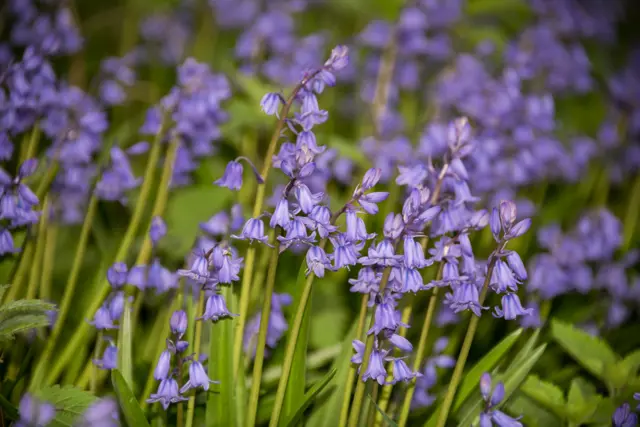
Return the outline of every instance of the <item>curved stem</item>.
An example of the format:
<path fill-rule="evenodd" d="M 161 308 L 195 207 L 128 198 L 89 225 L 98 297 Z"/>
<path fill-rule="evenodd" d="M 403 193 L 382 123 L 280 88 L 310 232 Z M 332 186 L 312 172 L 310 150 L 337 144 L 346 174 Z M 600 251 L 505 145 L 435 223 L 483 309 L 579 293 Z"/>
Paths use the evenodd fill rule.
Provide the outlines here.
<path fill-rule="evenodd" d="M 355 364 L 351 363 L 347 376 L 343 397 L 343 398 L 338 426 L 342 427 L 346 425 L 348 417 L 351 394 L 353 390 L 354 378 L 356 376 L 357 368 Z M 368 310 L 368 305 L 369 295 L 365 293 L 362 297 L 355 337 L 359 337 L 362 336 Z"/>
<path fill-rule="evenodd" d="M 462 378 L 463 370 L 479 323 L 480 317 L 472 314 L 468 329 L 463 342 L 444 400 L 440 407 L 437 425 L 437 427 L 445 427 L 448 416 L 459 384 Z M 490 261 L 479 299 L 480 307 L 484 303 L 495 264 L 497 260 L 497 256 L 493 255 Z"/>
<path fill-rule="evenodd" d="M 200 354 L 200 350 L 202 331 L 202 324 L 205 319 L 200 319 L 202 320 L 197 321 L 195 327 L 195 334 L 193 347 L 194 357 L 193 355 L 194 360 L 198 360 Z M 195 407 L 195 401 L 196 393 L 194 393 L 189 399 L 187 407 L 186 422 L 186 427 L 192 427 L 194 419 Z M 202 290 L 199 297 L 197 306 L 196 313 L 202 314 L 204 310 L 205 292 Z"/>
<path fill-rule="evenodd" d="M 247 413 L 246 426 L 253 427 L 256 419 L 264 358 L 264 354 L 266 345 L 266 338 L 272 302 L 272 297 L 275 285 L 276 272 L 280 249 L 279 241 L 276 238 L 274 247 L 271 254 L 264 296 L 260 321 L 260 325 L 253 368 L 252 382 L 250 392 L 249 405 Z M 276 236 L 280 233 L 276 231 Z"/>
<path fill-rule="evenodd" d="M 51 294 L 52 273 L 55 260 L 56 248 L 58 232 L 58 227 L 55 223 L 50 225 L 46 233 L 46 241 L 45 254 L 44 252 L 40 289 L 40 297 L 44 300 L 50 300 Z"/>
<path fill-rule="evenodd" d="M 318 70 L 305 78 L 293 89 L 282 108 L 264 158 L 264 163 L 260 174 L 265 183 L 257 186 L 254 205 L 252 214 L 254 218 L 258 217 L 262 212 L 266 190 L 266 185 L 271 167 L 274 154 L 288 115 L 295 99 L 300 90 L 320 71 Z M 244 328 L 246 323 L 251 293 L 251 288 L 253 277 L 253 272 L 256 255 L 254 246 L 250 246 L 247 251 L 245 258 L 245 264 L 240 293 L 239 302 L 239 315 L 235 325 L 233 351 L 234 375 L 241 376 L 239 370 L 243 366 L 241 365 L 244 333 Z"/>
<path fill-rule="evenodd" d="M 136 236 L 144 215 L 147 202 L 150 197 L 153 186 L 153 176 L 160 157 L 163 136 L 165 132 L 167 119 L 163 119 L 161 127 L 153 142 L 145 172 L 142 185 L 137 203 L 127 230 L 113 262 L 125 261 L 129 251 Z M 55 359 L 55 363 L 51 367 L 45 380 L 46 385 L 52 384 L 64 368 L 65 364 L 70 360 L 90 332 L 91 325 L 83 320 L 73 332 L 64 349 Z M 97 278 L 98 286 L 94 291 L 92 300 L 88 303 L 86 312 L 91 315 L 96 312 L 109 292 L 110 286 L 103 272 L 101 270 Z"/>
<path fill-rule="evenodd" d="M 360 373 L 357 380 L 357 384 L 348 422 L 348 427 L 357 427 L 364 398 L 366 383 L 362 378 L 367 369 L 369 361 L 373 348 L 375 334 L 371 334 L 367 336 L 365 351 L 360 369 Z M 379 287 L 378 293 L 382 294 L 388 283 L 391 271 L 391 267 L 386 267 L 383 273 Z M 372 318 L 370 323 L 372 327 L 376 319 Z"/>

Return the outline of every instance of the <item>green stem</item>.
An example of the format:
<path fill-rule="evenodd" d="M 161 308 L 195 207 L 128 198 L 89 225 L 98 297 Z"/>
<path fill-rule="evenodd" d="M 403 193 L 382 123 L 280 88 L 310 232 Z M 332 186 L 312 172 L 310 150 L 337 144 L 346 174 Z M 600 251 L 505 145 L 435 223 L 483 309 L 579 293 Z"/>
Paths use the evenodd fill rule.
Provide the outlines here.
<path fill-rule="evenodd" d="M 92 393 L 96 393 L 98 370 L 99 368 L 93 362 L 93 360 L 97 360 L 100 356 L 100 353 L 102 345 L 102 340 L 103 332 L 99 331 L 97 336 L 95 345 L 94 349 L 93 358 L 89 361 L 91 368 L 91 386 L 90 390 Z"/>
<path fill-rule="evenodd" d="M 202 325 L 205 319 L 203 319 L 196 321 L 195 328 L 195 334 L 193 344 L 193 360 L 199 360 L 201 340 L 202 336 Z M 191 427 L 193 426 L 195 410 L 195 401 L 196 393 L 194 393 L 189 399 L 187 407 L 186 422 L 186 427 Z M 205 293 L 203 289 L 200 293 L 197 306 L 196 313 L 201 314 L 204 312 L 205 298 Z"/>
<path fill-rule="evenodd" d="M 113 262 L 125 261 L 136 236 L 144 215 L 147 202 L 150 197 L 153 186 L 153 178 L 160 155 L 162 146 L 161 142 L 167 125 L 167 120 L 163 119 L 161 127 L 153 142 L 145 172 L 142 185 L 137 203 L 127 230 Z M 63 351 L 56 358 L 45 379 L 46 386 L 52 384 L 61 372 L 91 331 L 91 325 L 83 320 L 71 335 Z M 86 312 L 92 316 L 98 309 L 109 292 L 110 286 L 101 270 L 97 278 L 98 286 L 92 294 L 93 298 L 86 306 Z"/>
<path fill-rule="evenodd" d="M 38 359 L 30 385 L 30 390 L 37 390 L 38 389 L 47 369 L 49 368 L 52 359 L 52 355 L 57 340 L 61 332 L 70 309 L 72 300 L 75 293 L 75 288 L 77 284 L 93 221 L 96 214 L 98 199 L 95 193 L 90 199 L 86 214 L 79 237 L 78 244 L 72 265 L 59 308 L 56 321 L 50 336 L 47 341 L 41 357 Z"/>
<path fill-rule="evenodd" d="M 40 295 L 43 300 L 50 300 L 51 296 L 52 273 L 55 260 L 56 248 L 59 227 L 55 223 L 50 225 L 46 233 L 46 245 L 43 260 Z"/>
<path fill-rule="evenodd" d="M 33 128 L 27 145 L 23 147 L 23 149 L 20 154 L 20 164 L 27 160 L 32 158 L 35 156 L 38 146 L 40 138 L 41 132 L 37 123 Z"/>
<path fill-rule="evenodd" d="M 36 297 L 39 282 L 41 279 L 42 269 L 41 271 L 46 243 L 46 231 L 49 217 L 48 214 L 48 199 L 45 199 L 42 210 L 42 214 L 40 218 L 37 235 L 37 239 L 34 256 L 29 278 L 26 299 L 32 299 Z"/>
<path fill-rule="evenodd" d="M 463 342 L 444 400 L 440 408 L 437 425 L 437 427 L 445 427 L 447 420 L 458 386 L 462 379 L 462 376 L 468 355 L 479 323 L 480 317 L 472 314 L 468 329 Z M 486 275 L 478 301 L 480 306 L 484 303 L 495 264 L 498 258 L 494 254 L 490 260 Z"/>
<path fill-rule="evenodd" d="M 10 287 L 4 298 L 5 303 L 16 299 L 22 289 L 23 282 L 27 279 L 28 270 L 32 261 L 32 258 L 34 250 L 34 246 L 32 241 L 30 241 L 29 230 L 25 236 L 26 241 L 15 274 Z"/>
<path fill-rule="evenodd" d="M 436 310 L 438 294 L 438 287 L 434 287 L 430 296 L 427 311 L 421 331 L 412 370 L 416 373 L 420 368 L 425 355 L 425 350 L 433 317 Z M 412 399 L 415 391 L 416 383 L 415 377 L 409 384 L 408 387 L 407 392 L 402 404 L 398 426 L 403 427 L 406 425 L 408 418 Z M 442 276 L 444 265 L 444 261 L 440 266 L 436 280 L 439 280 Z"/>
<path fill-rule="evenodd" d="M 250 392 L 249 404 L 247 413 L 247 417 L 245 425 L 248 427 L 253 427 L 256 420 L 262 373 L 266 343 L 266 338 L 272 302 L 272 297 L 275 285 L 275 281 L 280 248 L 279 240 L 274 239 L 274 247 L 271 251 L 270 263 L 269 266 L 260 321 L 260 325 L 253 368 L 252 382 Z M 281 234 L 276 231 L 276 235 Z M 285 376 L 284 369 L 283 376 Z"/>
<path fill-rule="evenodd" d="M 354 379 L 358 368 L 352 363 L 349 368 L 348 374 L 347 374 L 345 387 L 343 395 L 343 399 L 338 426 L 342 427 L 346 425 L 349 412 L 349 405 L 354 383 Z M 359 337 L 362 336 L 368 310 L 368 305 L 369 295 L 365 293 L 362 297 L 355 337 Z"/>
<path fill-rule="evenodd" d="M 360 374 L 357 380 L 357 384 L 355 392 L 348 422 L 348 427 L 357 427 L 364 398 L 366 383 L 362 378 L 368 367 L 369 359 L 373 349 L 375 334 L 371 334 L 367 336 L 365 351 L 360 369 Z M 387 285 L 391 271 L 391 267 L 386 267 L 382 276 L 378 292 L 382 294 Z M 373 317 L 370 322 L 372 327 L 375 320 Z"/>
<path fill-rule="evenodd" d="M 624 240 L 622 249 L 625 253 L 631 246 L 637 225 L 638 217 L 640 214 L 640 172 L 636 177 L 633 184 L 630 195 L 630 199 L 627 204 L 627 208 L 624 219 Z"/>

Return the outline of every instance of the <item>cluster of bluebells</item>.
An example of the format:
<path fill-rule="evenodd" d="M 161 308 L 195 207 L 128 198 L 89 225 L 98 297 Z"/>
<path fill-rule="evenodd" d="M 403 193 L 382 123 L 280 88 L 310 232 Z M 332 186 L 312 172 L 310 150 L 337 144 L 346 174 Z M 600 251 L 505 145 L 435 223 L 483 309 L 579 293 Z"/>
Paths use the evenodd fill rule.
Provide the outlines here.
<path fill-rule="evenodd" d="M 54 423 L 57 409 L 53 404 L 42 401 L 29 394 L 24 394 L 20 401 L 18 410 L 19 414 L 19 419 L 13 424 L 17 427 L 45 427 Z M 120 427 L 118 406 L 115 400 L 111 398 L 96 399 L 92 404 L 88 406 L 84 412 L 78 416 L 73 425 L 77 427 Z"/>
<path fill-rule="evenodd" d="M 480 417 L 479 427 L 492 427 L 494 424 L 503 427 L 523 427 L 522 423 L 518 421 L 521 417 L 514 418 L 497 409 L 504 399 L 505 393 L 505 389 L 503 381 L 493 385 L 491 375 L 485 372 L 481 377 L 480 382 L 480 390 L 485 404 Z"/>
<path fill-rule="evenodd" d="M 531 259 L 529 269 L 531 273 L 528 290 L 543 300 L 550 300 L 559 296 L 571 293 L 588 294 L 592 292 L 600 292 L 608 297 L 599 299 L 605 312 L 598 327 L 614 328 L 624 323 L 631 314 L 630 306 L 636 306 L 640 299 L 640 281 L 630 282 L 627 272 L 637 261 L 637 254 L 631 251 L 618 261 L 614 257 L 616 252 L 622 247 L 622 224 L 613 214 L 603 208 L 585 213 L 580 217 L 572 230 L 565 234 L 557 223 L 548 225 L 538 230 L 538 244 L 547 251 L 536 255 Z"/>
<path fill-rule="evenodd" d="M 370 103 L 374 101 L 377 83 L 385 66 L 391 66 L 393 71 L 387 89 L 388 93 L 387 106 L 396 105 L 401 91 L 415 91 L 419 89 L 424 75 L 429 72 L 429 66 L 433 68 L 432 62 L 441 63 L 449 58 L 453 54 L 452 41 L 447 31 L 461 18 L 463 1 L 457 0 L 451 1 L 443 0 L 424 0 L 411 3 L 401 9 L 397 22 L 393 23 L 382 20 L 371 21 L 358 36 L 357 43 L 366 53 L 362 63 L 363 75 L 353 72 L 349 75 L 362 81 L 361 98 Z M 395 50 L 394 58 L 388 59 L 392 63 L 383 65 L 385 48 Z"/>
<path fill-rule="evenodd" d="M 159 402 L 166 411 L 170 404 L 187 400 L 189 399 L 183 395 L 193 389 L 203 388 L 206 392 L 212 383 L 218 383 L 209 378 L 200 360 L 196 360 L 193 355 L 184 355 L 189 345 L 183 338 L 187 328 L 187 315 L 182 309 L 173 313 L 170 320 L 171 336 L 167 341 L 166 350 L 161 353 L 153 375 L 156 380 L 160 381 L 157 392 L 152 394 L 147 401 L 151 403 Z M 188 379 L 183 385 L 183 368 L 189 363 L 188 374 Z"/>
<path fill-rule="evenodd" d="M 113 57 L 105 58 L 101 63 L 100 69 L 99 96 L 101 101 L 107 105 L 114 106 L 123 104 L 127 98 L 126 91 L 135 83 L 136 75 L 134 68 L 133 68 L 136 57 L 135 53 L 131 53 L 122 57 Z"/>
<path fill-rule="evenodd" d="M 31 176 L 36 170 L 38 163 L 36 159 L 29 159 L 20 165 L 17 175 L 12 178 L 4 169 L 0 168 L 0 256 L 17 253 L 21 250 L 15 246 L 12 232 L 17 229 L 35 224 L 39 220 L 40 212 L 34 209 L 38 205 L 39 201 L 37 196 L 23 180 Z"/>
<path fill-rule="evenodd" d="M 292 303 L 292 299 L 290 295 L 285 293 L 280 294 L 274 293 L 272 297 L 271 311 L 268 320 L 266 340 L 265 356 L 269 355 L 269 349 L 275 349 L 278 344 L 288 329 L 288 323 L 284 315 L 283 307 L 290 305 Z M 258 311 L 248 320 L 244 331 L 243 346 L 245 353 L 251 357 L 255 357 L 257 341 L 261 320 L 261 311 Z"/>
<path fill-rule="evenodd" d="M 173 167 L 172 186 L 188 185 L 191 181 L 191 173 L 199 166 L 198 159 L 213 155 L 216 150 L 213 142 L 220 138 L 220 126 L 227 118 L 227 114 L 222 108 L 221 103 L 232 95 L 228 80 L 224 75 L 213 73 L 207 64 L 198 62 L 192 58 L 188 58 L 177 68 L 178 78 L 178 84 L 161 100 L 160 105 L 155 106 L 148 110 L 145 121 L 140 132 L 147 135 L 156 135 L 160 133 L 170 118 L 175 125 L 168 132 L 168 139 L 177 139 L 179 144 L 176 160 Z"/>
<path fill-rule="evenodd" d="M 235 1 L 225 0 L 210 0 L 209 3 L 217 23 L 221 28 L 241 30 L 237 38 L 234 53 L 239 63 L 240 70 L 247 74 L 259 74 L 280 85 L 291 85 L 297 82 L 301 73 L 321 63 L 326 41 L 326 35 L 322 33 L 314 33 L 300 38 L 296 33 L 297 16 L 306 10 L 309 0 L 281 0 L 263 3 L 252 0 Z"/>

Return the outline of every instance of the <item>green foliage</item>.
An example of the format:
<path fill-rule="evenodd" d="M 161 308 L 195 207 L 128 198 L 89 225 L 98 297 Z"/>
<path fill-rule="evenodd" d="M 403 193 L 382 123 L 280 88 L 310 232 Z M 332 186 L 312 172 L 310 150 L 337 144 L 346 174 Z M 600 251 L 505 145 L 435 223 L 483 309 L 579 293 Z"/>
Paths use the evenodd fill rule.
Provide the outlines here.
<path fill-rule="evenodd" d="M 111 376 L 112 384 L 125 420 L 129 426 L 144 427 L 149 427 L 149 424 L 145 416 L 143 411 L 123 376 L 117 369 L 111 370 Z"/>
<path fill-rule="evenodd" d="M 331 381 L 335 375 L 337 371 L 336 369 L 331 369 L 324 377 L 313 385 L 303 396 L 298 407 L 293 410 L 290 416 L 284 424 L 289 427 L 295 426 L 302 418 L 306 409 L 311 405 L 315 399 Z"/>
<path fill-rule="evenodd" d="M 551 334 L 557 343 L 581 365 L 588 371 L 595 376 L 606 382 L 607 378 L 605 373 L 607 368 L 616 364 L 618 357 L 607 343 L 599 338 L 592 336 L 586 332 L 554 319 L 551 324 Z"/>
<path fill-rule="evenodd" d="M 520 389 L 522 393 L 542 406 L 549 409 L 558 416 L 563 417 L 565 412 L 565 399 L 563 391 L 553 383 L 545 381 L 534 375 L 529 375 Z"/>
<path fill-rule="evenodd" d="M 370 394 L 366 394 L 371 404 L 373 404 L 377 411 L 381 414 L 384 421 L 387 426 L 392 427 L 397 427 L 397 423 L 395 423 L 391 417 L 384 411 L 380 407 L 372 397 Z"/>
<path fill-rule="evenodd" d="M 17 333 L 40 327 L 48 326 L 50 322 L 47 312 L 51 311 L 55 309 L 55 305 L 39 300 L 16 300 L 0 306 L 0 344 L 6 343 L 14 339 Z M 4 293 L 8 287 L 6 285 L 1 288 L 1 293 Z"/>
<path fill-rule="evenodd" d="M 84 412 L 97 398 L 92 394 L 88 392 L 72 386 L 63 386 L 55 385 L 42 388 L 35 393 L 36 397 L 43 401 L 54 405 L 56 409 L 56 414 L 55 418 L 50 425 L 52 427 L 71 427 Z"/>

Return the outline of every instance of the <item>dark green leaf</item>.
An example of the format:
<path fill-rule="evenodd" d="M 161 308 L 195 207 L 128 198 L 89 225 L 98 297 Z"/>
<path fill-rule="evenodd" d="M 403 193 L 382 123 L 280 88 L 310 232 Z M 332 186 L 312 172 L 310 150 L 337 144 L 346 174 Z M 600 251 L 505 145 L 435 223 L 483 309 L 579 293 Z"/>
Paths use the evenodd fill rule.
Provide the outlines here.
<path fill-rule="evenodd" d="M 528 427 L 540 427 L 559 426 L 563 423 L 562 419 L 537 404 L 537 402 L 520 392 L 516 392 L 512 397 L 509 402 L 505 405 L 505 409 L 511 414 L 516 416 L 521 415 L 523 416 L 521 422 Z"/>
<path fill-rule="evenodd" d="M 126 422 L 129 426 L 144 427 L 149 427 L 149 424 L 145 416 L 143 411 L 131 390 L 120 372 L 115 368 L 111 373 L 112 384 L 117 397 Z"/>
<path fill-rule="evenodd" d="M 563 391 L 553 383 L 545 381 L 534 375 L 529 375 L 520 389 L 522 393 L 544 407 L 549 409 L 559 416 L 563 417 L 565 401 Z"/>
<path fill-rule="evenodd" d="M 367 394 L 367 396 L 370 401 L 375 407 L 377 411 L 381 414 L 386 424 L 390 427 L 396 427 L 398 426 L 389 415 L 384 412 L 375 401 L 371 396 L 370 394 Z"/>
<path fill-rule="evenodd" d="M 606 342 L 572 326 L 553 319 L 552 324 L 551 333 L 553 338 L 562 346 L 564 350 L 574 358 L 577 362 L 594 375 L 599 378 L 606 381 L 604 375 L 605 365 L 615 365 L 618 358 L 617 356 Z"/>
<path fill-rule="evenodd" d="M 56 415 L 54 421 L 48 426 L 55 427 L 71 427 L 74 423 L 97 398 L 92 394 L 86 391 L 70 386 L 63 386 L 55 385 L 42 388 L 35 392 L 36 398 L 54 405 L 56 409 Z"/>
<path fill-rule="evenodd" d="M 125 302 L 125 307 L 123 313 L 120 333 L 118 335 L 118 368 L 126 382 L 134 389 L 133 375 L 132 352 L 133 324 L 132 326 L 131 313 L 132 309 L 131 302 L 128 298 Z"/>
<path fill-rule="evenodd" d="M 15 334 L 21 332 L 40 327 L 44 327 L 49 325 L 50 321 L 48 316 L 44 314 L 20 314 L 9 318 L 0 322 L 0 342 L 4 342 L 12 340 Z"/>
<path fill-rule="evenodd" d="M 567 414 L 570 420 L 579 425 L 584 423 L 591 419 L 596 411 L 602 397 L 596 393 L 595 387 L 582 378 L 578 377 L 573 380 L 570 387 L 567 399 Z"/>
<path fill-rule="evenodd" d="M 287 420 L 285 425 L 291 427 L 295 426 L 301 419 L 305 411 L 318 395 L 329 383 L 336 374 L 336 369 L 331 369 L 322 379 L 317 382 L 305 393 L 300 405 Z"/>
<path fill-rule="evenodd" d="M 49 311 L 55 310 L 56 306 L 53 304 L 39 300 L 16 300 L 0 306 L 0 322 L 16 315 L 27 314 L 45 314 Z"/>
<path fill-rule="evenodd" d="M 15 420 L 18 418 L 18 409 L 11 404 L 4 396 L 0 394 L 0 407 L 2 407 L 3 413 L 8 419 Z"/>

